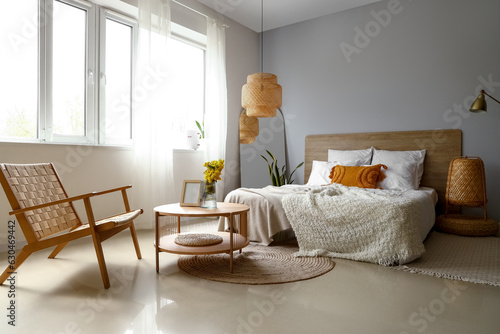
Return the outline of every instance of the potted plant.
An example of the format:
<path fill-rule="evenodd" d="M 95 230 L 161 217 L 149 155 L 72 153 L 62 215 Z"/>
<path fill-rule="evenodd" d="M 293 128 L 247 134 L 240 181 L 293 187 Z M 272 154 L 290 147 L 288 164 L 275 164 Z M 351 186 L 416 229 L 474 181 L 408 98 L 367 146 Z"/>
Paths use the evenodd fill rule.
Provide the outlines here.
<path fill-rule="evenodd" d="M 279 169 L 277 160 L 272 153 L 267 150 L 266 151 L 272 160 L 271 159 L 271 163 L 267 158 L 262 155 L 260 156 L 268 163 L 269 172 L 273 186 L 281 186 L 287 184 L 292 184 L 295 180 L 291 178 L 297 169 L 303 166 L 304 162 L 302 162 L 292 171 L 287 178 L 287 174 L 286 165 L 284 165 Z"/>

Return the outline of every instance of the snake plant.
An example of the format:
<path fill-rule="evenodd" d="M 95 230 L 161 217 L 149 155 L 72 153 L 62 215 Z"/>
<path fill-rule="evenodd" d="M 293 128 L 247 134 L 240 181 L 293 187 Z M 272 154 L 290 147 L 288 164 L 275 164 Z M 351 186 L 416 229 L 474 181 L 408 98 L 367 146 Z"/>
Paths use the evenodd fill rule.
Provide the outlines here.
<path fill-rule="evenodd" d="M 267 154 L 271 157 L 271 163 L 265 156 L 261 155 L 261 157 L 268 163 L 269 172 L 270 176 L 273 186 L 281 186 L 287 184 L 291 184 L 295 181 L 291 178 L 297 169 L 303 166 L 304 162 L 300 163 L 292 172 L 287 178 L 287 174 L 286 165 L 279 168 L 277 160 L 272 153 L 266 150 Z"/>

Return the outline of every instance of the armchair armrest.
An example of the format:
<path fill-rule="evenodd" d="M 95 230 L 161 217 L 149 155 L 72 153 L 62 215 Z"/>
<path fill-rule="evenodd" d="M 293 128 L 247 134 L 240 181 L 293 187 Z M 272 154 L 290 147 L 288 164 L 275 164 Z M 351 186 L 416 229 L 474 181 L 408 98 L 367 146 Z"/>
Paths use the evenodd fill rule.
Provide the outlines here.
<path fill-rule="evenodd" d="M 13 215 L 23 213 L 27 211 L 35 210 L 38 209 L 64 203 L 76 201 L 95 196 L 95 194 L 93 193 L 88 193 L 86 194 L 70 197 L 63 199 L 32 206 L 20 209 L 12 210 L 14 211 L 9 212 L 9 215 Z"/>
<path fill-rule="evenodd" d="M 133 186 L 129 185 L 125 185 L 127 186 L 124 186 L 107 190 L 97 192 L 93 192 L 94 196 L 98 196 L 101 195 L 118 191 L 120 191 L 131 188 Z"/>
<path fill-rule="evenodd" d="M 76 201 L 81 200 L 92 197 L 106 194 L 118 191 L 123 191 L 127 189 L 133 187 L 130 185 L 126 185 L 128 186 L 124 186 L 107 190 L 89 193 L 84 194 L 63 199 L 55 201 L 45 203 L 11 211 L 8 215 L 14 215 L 22 213 L 29 211 L 64 203 Z"/>

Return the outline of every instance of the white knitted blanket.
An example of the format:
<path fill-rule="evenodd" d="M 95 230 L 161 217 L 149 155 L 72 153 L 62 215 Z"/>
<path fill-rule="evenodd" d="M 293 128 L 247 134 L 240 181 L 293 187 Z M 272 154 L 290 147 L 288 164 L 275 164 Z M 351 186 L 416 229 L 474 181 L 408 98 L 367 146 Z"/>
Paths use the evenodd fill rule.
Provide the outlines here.
<path fill-rule="evenodd" d="M 419 218 L 419 213 L 429 200 L 428 195 L 417 192 L 376 191 L 334 184 L 327 187 L 313 189 L 304 193 L 289 194 L 283 197 L 282 203 L 288 219 L 297 237 L 299 248 L 298 256 L 327 256 L 376 263 L 382 265 L 394 265 L 408 263 L 421 256 L 425 251 L 417 226 Z"/>

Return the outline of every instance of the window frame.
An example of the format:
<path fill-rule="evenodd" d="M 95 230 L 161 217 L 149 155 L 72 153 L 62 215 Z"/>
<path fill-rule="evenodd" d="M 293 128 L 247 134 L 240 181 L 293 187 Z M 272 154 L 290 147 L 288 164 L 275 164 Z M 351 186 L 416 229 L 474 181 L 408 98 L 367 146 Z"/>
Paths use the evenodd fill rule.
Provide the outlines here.
<path fill-rule="evenodd" d="M 132 147 L 135 133 L 133 124 L 135 112 L 133 92 L 136 82 L 136 67 L 138 39 L 139 32 L 138 19 L 131 13 L 125 14 L 116 10 L 85 0 L 37 0 L 38 16 L 38 47 L 37 62 L 38 66 L 37 77 L 37 116 L 36 137 L 30 138 L 20 138 L 0 137 L 0 142 L 37 144 L 42 143 L 51 144 Z M 60 135 L 53 133 L 53 95 L 52 61 L 53 57 L 53 15 L 53 10 L 55 1 L 84 10 L 86 14 L 85 77 L 85 95 L 84 99 L 85 119 L 85 132 L 83 136 Z M 131 65 L 130 110 L 130 128 L 131 138 L 127 140 L 107 140 L 105 132 L 105 49 L 106 19 L 110 19 L 122 24 L 129 25 L 132 29 L 131 54 L 132 58 Z M 204 56 L 204 73 L 203 108 L 202 113 L 204 121 L 206 108 L 206 35 L 171 21 L 171 38 L 203 50 Z"/>
<path fill-rule="evenodd" d="M 95 84 L 95 76 L 97 63 L 96 56 L 98 49 L 96 46 L 97 33 L 98 29 L 96 24 L 97 16 L 97 5 L 88 2 L 79 0 L 40 0 L 40 13 L 44 13 L 43 17 L 45 21 L 44 25 L 39 22 L 39 46 L 40 50 L 39 55 L 39 77 L 38 136 L 38 141 L 43 142 L 69 144 L 95 144 L 95 122 L 98 112 L 96 106 L 98 98 L 97 93 L 98 85 Z M 53 129 L 53 79 L 52 75 L 53 47 L 53 20 L 52 15 L 55 1 L 86 11 L 86 20 L 85 71 L 85 85 L 84 108 L 85 112 L 84 121 L 85 123 L 83 136 L 75 136 L 54 134 Z M 39 15 L 39 20 L 43 16 Z"/>
<path fill-rule="evenodd" d="M 131 138 L 127 140 L 113 141 L 106 140 L 104 123 L 105 117 L 105 79 L 104 72 L 106 19 L 108 18 L 131 27 L 132 31 L 131 50 L 131 74 L 130 99 L 132 99 L 132 89 L 135 83 L 136 57 L 136 50 L 138 34 L 138 24 L 137 19 L 120 13 L 112 9 L 104 7 L 88 1 L 80 0 L 37 0 L 38 31 L 37 35 L 38 43 L 37 66 L 37 116 L 36 137 L 30 138 L 22 138 L 0 137 L 0 142 L 17 143 L 40 143 L 103 146 L 122 146 L 127 147 L 133 145 L 133 123 L 134 109 L 130 102 L 130 130 Z M 53 55 L 53 39 L 54 13 L 54 6 L 56 1 L 85 11 L 85 69 L 84 84 L 85 88 L 84 103 L 84 135 L 76 136 L 55 134 L 53 130 Z"/>
<path fill-rule="evenodd" d="M 201 34 L 190 29 L 175 23 L 171 22 L 172 27 L 171 34 L 170 38 L 194 47 L 201 49 L 203 52 L 203 83 L 204 87 L 202 92 L 203 98 L 202 122 L 206 121 L 205 120 L 206 106 L 206 79 L 207 75 L 206 60 L 206 50 L 207 46 L 206 39 L 206 35 Z M 180 140 L 174 143 L 174 150 L 185 150 L 192 151 L 192 149 L 188 149 L 185 145 L 181 144 Z M 199 149 L 203 151 L 203 148 Z"/>
<path fill-rule="evenodd" d="M 135 83 L 138 34 L 138 24 L 137 20 L 114 11 L 108 8 L 101 7 L 99 15 L 99 51 L 98 55 L 99 59 L 98 63 L 99 79 L 98 92 L 99 96 L 98 101 L 98 116 L 99 121 L 96 142 L 101 145 L 122 145 L 129 146 L 133 144 L 134 129 L 133 124 L 134 115 L 133 100 L 133 88 Z M 118 141 L 106 139 L 105 125 L 106 113 L 106 63 L 106 20 L 109 19 L 132 28 L 131 51 L 131 66 L 130 70 L 131 80 L 128 100 L 129 104 L 130 118 L 129 126 L 130 138 L 125 140 L 118 140 Z"/>

